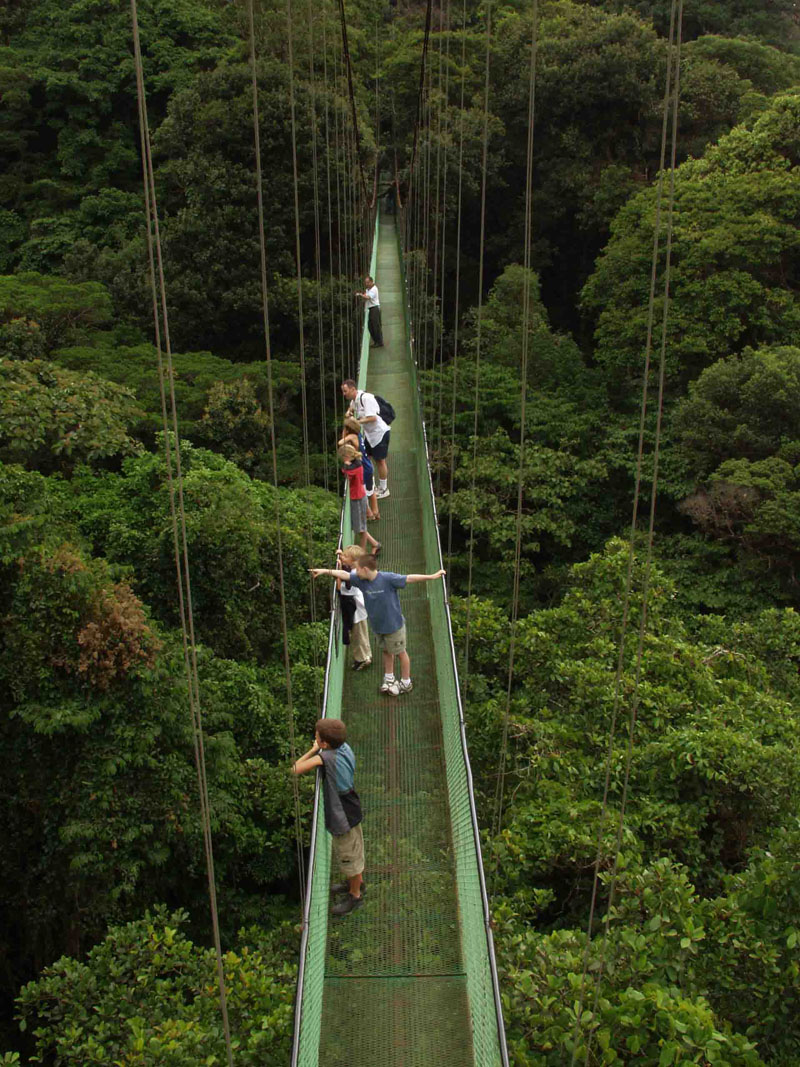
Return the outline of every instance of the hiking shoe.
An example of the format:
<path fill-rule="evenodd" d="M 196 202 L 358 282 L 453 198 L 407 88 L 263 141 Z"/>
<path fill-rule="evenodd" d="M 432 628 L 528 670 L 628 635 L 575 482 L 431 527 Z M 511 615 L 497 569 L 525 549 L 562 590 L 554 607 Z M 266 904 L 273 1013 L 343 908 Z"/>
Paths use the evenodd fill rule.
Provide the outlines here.
<path fill-rule="evenodd" d="M 340 882 L 331 886 L 330 893 L 335 896 L 349 893 L 349 882 Z M 362 880 L 361 889 L 362 898 L 366 894 L 367 888 L 367 883 Z"/>
<path fill-rule="evenodd" d="M 336 917 L 343 917 L 360 907 L 363 903 L 363 895 L 359 897 L 355 897 L 348 893 L 344 900 L 334 906 L 331 910 L 332 915 Z"/>
<path fill-rule="evenodd" d="M 384 682 L 380 688 L 380 692 L 387 695 L 397 696 L 401 693 L 399 681 L 395 680 L 391 682 Z"/>
<path fill-rule="evenodd" d="M 390 496 L 390 491 L 388 487 L 384 489 L 378 489 L 375 495 L 376 495 L 377 499 L 384 499 Z"/>
<path fill-rule="evenodd" d="M 352 671 L 357 671 L 361 669 L 363 661 L 353 660 L 351 667 Z"/>
<path fill-rule="evenodd" d="M 413 688 L 413 683 L 411 679 L 405 680 L 401 679 L 398 684 L 399 692 L 400 694 L 407 693 L 411 692 Z"/>
<path fill-rule="evenodd" d="M 364 670 L 370 667 L 373 661 L 370 660 L 366 660 L 362 661 L 359 661 L 357 666 L 354 665 L 354 669 L 358 671 Z"/>

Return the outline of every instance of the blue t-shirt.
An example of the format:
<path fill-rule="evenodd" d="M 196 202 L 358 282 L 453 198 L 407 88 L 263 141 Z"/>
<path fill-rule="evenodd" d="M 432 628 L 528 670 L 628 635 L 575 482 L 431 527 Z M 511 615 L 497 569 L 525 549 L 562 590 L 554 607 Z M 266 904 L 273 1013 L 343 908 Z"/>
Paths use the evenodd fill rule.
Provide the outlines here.
<path fill-rule="evenodd" d="M 405 622 L 400 605 L 397 589 L 405 588 L 408 576 L 386 571 L 379 571 L 373 580 L 361 579 L 353 569 L 350 580 L 352 585 L 362 591 L 370 624 L 376 634 L 389 634 L 400 630 Z"/>

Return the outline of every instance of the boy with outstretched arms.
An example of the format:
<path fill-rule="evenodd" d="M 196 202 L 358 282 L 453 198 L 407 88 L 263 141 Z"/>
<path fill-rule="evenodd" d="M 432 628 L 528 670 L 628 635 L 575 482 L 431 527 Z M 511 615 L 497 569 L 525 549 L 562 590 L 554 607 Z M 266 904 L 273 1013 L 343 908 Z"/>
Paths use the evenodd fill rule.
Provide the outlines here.
<path fill-rule="evenodd" d="M 428 575 L 419 574 L 403 575 L 391 572 L 378 570 L 376 556 L 365 554 L 356 561 L 353 570 L 315 568 L 310 571 L 314 578 L 325 575 L 350 581 L 352 586 L 362 591 L 371 628 L 379 637 L 383 654 L 384 675 L 380 691 L 394 696 L 410 692 L 413 687 L 410 674 L 410 659 L 406 650 L 406 627 L 399 601 L 398 590 L 403 588 L 409 583 L 434 580 L 445 575 L 444 569 Z M 394 672 L 394 657 L 399 659 L 401 678 L 396 680 Z"/>
<path fill-rule="evenodd" d="M 344 917 L 363 904 L 364 848 L 362 830 L 362 812 L 359 798 L 354 789 L 355 755 L 346 741 L 346 726 L 342 720 L 322 718 L 315 725 L 315 743 L 293 766 L 293 773 L 301 774 L 321 768 L 323 783 L 325 827 L 333 837 L 333 855 L 346 881 L 331 888 L 334 894 L 346 894 L 343 900 L 333 907 L 332 914 L 338 917 Z"/>

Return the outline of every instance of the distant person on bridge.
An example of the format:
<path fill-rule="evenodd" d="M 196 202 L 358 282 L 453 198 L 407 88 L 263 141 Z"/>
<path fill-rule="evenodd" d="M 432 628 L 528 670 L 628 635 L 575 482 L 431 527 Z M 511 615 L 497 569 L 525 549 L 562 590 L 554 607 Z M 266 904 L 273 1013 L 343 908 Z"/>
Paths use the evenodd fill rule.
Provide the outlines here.
<path fill-rule="evenodd" d="M 374 461 L 376 472 L 378 477 L 377 498 L 382 499 L 391 495 L 387 486 L 388 474 L 387 460 L 390 438 L 390 428 L 381 416 L 378 401 L 374 395 L 358 389 L 355 380 L 347 379 L 341 384 L 341 393 L 350 402 L 347 414 L 352 414 L 362 427 L 365 438 L 365 450 Z"/>
<path fill-rule="evenodd" d="M 372 276 L 365 276 L 365 291 L 354 294 L 364 300 L 368 309 L 368 327 L 372 342 L 372 347 L 379 348 L 384 346 L 382 331 L 380 304 L 378 289 Z"/>
<path fill-rule="evenodd" d="M 350 572 L 343 569 L 310 569 L 314 579 L 324 574 L 349 582 L 353 587 L 362 591 L 370 625 L 380 639 L 383 657 L 384 675 L 380 692 L 395 696 L 411 692 L 413 685 L 410 674 L 410 659 L 406 649 L 406 626 L 400 605 L 398 591 L 410 583 L 435 580 L 445 575 L 444 569 L 428 575 L 418 574 L 403 575 L 391 572 L 378 571 L 376 556 L 367 554 L 358 559 Z M 394 674 L 394 658 L 399 658 L 401 677 L 398 681 Z"/>
<path fill-rule="evenodd" d="M 345 916 L 363 904 L 364 843 L 361 823 L 363 818 L 360 800 L 354 789 L 355 755 L 346 741 L 346 726 L 342 720 L 322 718 L 315 723 L 315 744 L 293 765 L 293 772 L 298 775 L 321 768 L 323 784 L 325 827 L 333 837 L 333 857 L 338 863 L 344 882 L 332 887 L 333 894 L 347 894 L 344 900 L 332 907 L 332 915 L 339 917 Z"/>

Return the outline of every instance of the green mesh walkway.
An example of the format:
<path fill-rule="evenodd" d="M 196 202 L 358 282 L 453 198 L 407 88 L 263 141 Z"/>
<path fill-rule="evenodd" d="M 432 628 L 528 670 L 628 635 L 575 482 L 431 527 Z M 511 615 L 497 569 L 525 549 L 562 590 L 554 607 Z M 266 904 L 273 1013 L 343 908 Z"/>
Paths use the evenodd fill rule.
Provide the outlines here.
<path fill-rule="evenodd" d="M 474 821 L 443 582 L 411 585 L 400 594 L 408 629 L 414 691 L 398 698 L 381 696 L 382 659 L 373 636 L 373 667 L 355 674 L 334 625 L 330 642 L 325 715 L 344 718 L 357 760 L 356 786 L 363 802 L 368 890 L 364 906 L 342 921 L 329 918 L 330 839 L 324 829 L 320 797 L 315 805 L 311 884 L 298 995 L 293 1062 L 303 1067 L 429 1067 L 433 1065 L 494 1067 L 506 1061 Z M 389 459 L 390 498 L 381 501 L 381 519 L 369 528 L 383 544 L 382 568 L 405 573 L 436 571 L 440 560 L 413 364 L 408 350 L 404 292 L 394 219 L 382 221 L 372 269 L 380 289 L 385 347 L 370 354 L 366 340 L 362 352 L 360 384 L 390 400 L 396 409 Z M 353 539 L 346 522 L 344 541 Z"/>

